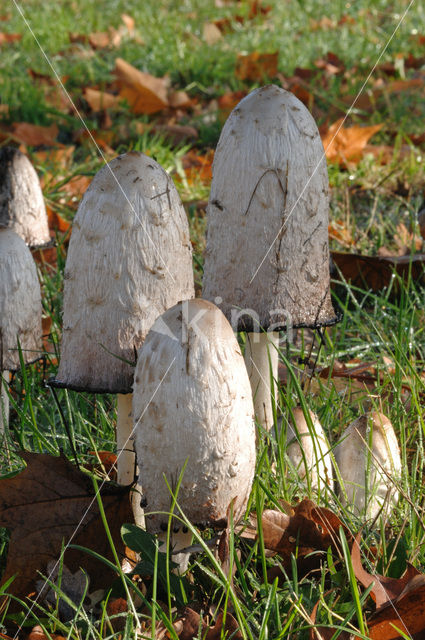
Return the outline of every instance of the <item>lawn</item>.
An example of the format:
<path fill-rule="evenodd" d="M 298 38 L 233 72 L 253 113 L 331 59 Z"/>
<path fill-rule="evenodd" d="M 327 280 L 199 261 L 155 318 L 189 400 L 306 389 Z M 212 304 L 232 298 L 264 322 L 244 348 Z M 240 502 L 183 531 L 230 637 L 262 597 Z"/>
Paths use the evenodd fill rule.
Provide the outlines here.
<path fill-rule="evenodd" d="M 170 572 L 170 557 L 159 553 L 153 537 L 136 531 L 114 513 L 113 495 L 99 509 L 102 529 L 125 525 L 124 543 L 146 561 L 135 579 L 125 578 L 115 562 L 115 572 L 101 574 L 103 592 L 94 594 L 95 575 L 86 591 L 96 605 L 68 602 L 71 614 L 40 599 L 31 607 L 22 591 L 14 592 L 13 582 L 2 587 L 20 599 L 12 605 L 1 604 L 2 637 L 57 638 L 221 638 L 420 638 L 425 631 L 422 578 L 425 564 L 424 416 L 425 310 L 423 267 L 425 177 L 424 164 L 425 9 L 420 2 L 347 2 L 226 0 L 166 2 L 63 0 L 55 4 L 29 0 L 24 3 L 6 2 L 0 9 L 0 145 L 18 147 L 29 156 L 40 178 L 55 247 L 34 254 L 42 290 L 44 359 L 15 373 L 10 382 L 10 423 L 2 453 L 2 483 L 24 468 L 18 450 L 57 457 L 61 452 L 74 466 L 95 468 L 98 482 L 104 482 L 115 447 L 116 396 L 50 389 L 45 382 L 57 373 L 61 342 L 64 269 L 72 222 L 83 194 L 100 167 L 117 155 L 134 149 L 152 157 L 171 175 L 187 212 L 193 249 L 196 296 L 202 295 L 206 216 L 215 147 L 228 114 L 249 91 L 271 82 L 294 93 L 313 114 L 326 149 L 330 185 L 329 242 L 333 254 L 332 299 L 342 321 L 323 331 L 298 330 L 281 346 L 278 394 L 272 399 L 277 424 L 268 434 L 258 426 L 256 474 L 243 526 L 229 527 L 226 553 L 214 553 L 214 531 L 193 529 L 195 548 L 187 575 L 179 577 Z M 296 406 L 316 412 L 333 452 L 348 424 L 368 411 L 380 411 L 391 420 L 400 448 L 402 471 L 400 478 L 386 477 L 388 487 L 397 486 L 399 500 L 388 513 L 374 519 L 352 511 L 337 492 L 322 486 L 318 493 L 287 459 L 285 428 L 280 434 L 277 423 L 289 424 Z M 360 559 L 367 573 L 395 579 L 385 584 L 393 602 L 380 616 L 395 614 L 378 629 L 376 589 L 362 574 L 354 538 L 361 530 Z M 280 541 L 273 540 L 270 518 L 305 518 L 293 537 L 279 519 Z M 410 585 L 411 597 L 401 593 L 409 578 L 399 580 L 409 563 L 420 573 Z M 41 532 L 43 524 L 28 498 L 28 528 Z M 0 562 L 6 567 L 10 533 L 2 529 Z M 27 467 L 42 475 L 44 467 L 32 458 Z M 330 518 L 329 532 L 316 518 Z M 0 485 L 0 505 L 6 505 L 5 490 Z M 320 536 L 320 544 L 311 542 L 311 531 Z M 39 573 L 49 574 L 40 560 Z M 237 336 L 243 349 L 246 335 Z"/>

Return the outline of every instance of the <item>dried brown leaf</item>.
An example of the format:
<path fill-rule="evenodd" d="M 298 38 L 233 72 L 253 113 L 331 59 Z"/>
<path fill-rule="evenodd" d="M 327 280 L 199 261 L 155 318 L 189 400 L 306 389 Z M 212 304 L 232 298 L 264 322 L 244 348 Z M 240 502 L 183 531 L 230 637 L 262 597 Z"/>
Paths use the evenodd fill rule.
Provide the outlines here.
<path fill-rule="evenodd" d="M 279 52 L 278 51 L 271 53 L 264 53 L 254 52 L 250 54 L 238 54 L 235 73 L 238 78 L 242 80 L 257 81 L 262 81 L 268 78 L 272 78 L 276 76 L 278 69 L 278 60 Z"/>
<path fill-rule="evenodd" d="M 94 111 L 100 111 L 106 109 L 113 109 L 118 107 L 120 102 L 120 98 L 118 96 L 87 87 L 84 89 L 83 94 L 84 99 L 87 101 L 90 107 Z"/>
<path fill-rule="evenodd" d="M 12 531 L 6 567 L 2 577 L 2 583 L 17 574 L 8 591 L 21 598 L 34 591 L 34 582 L 37 577 L 37 571 L 45 571 L 48 561 L 58 561 L 63 542 L 82 545 L 114 561 L 100 515 L 90 476 L 80 471 L 63 456 L 56 457 L 45 454 L 34 454 L 25 452 L 21 454 L 27 465 L 25 469 L 13 477 L 0 479 L 0 525 Z M 120 534 L 121 525 L 133 519 L 129 497 L 129 488 L 118 488 L 106 486 L 102 490 L 102 499 L 109 527 L 118 553 L 123 555 L 124 549 Z M 72 573 L 83 567 L 90 578 L 91 589 L 103 588 L 114 578 L 114 572 L 88 554 L 68 549 L 65 554 L 65 563 Z"/>
<path fill-rule="evenodd" d="M 371 137 L 382 128 L 382 124 L 365 127 L 355 125 L 351 127 L 346 128 L 342 126 L 343 119 L 339 119 L 329 127 L 326 133 L 322 134 L 322 140 L 326 155 L 329 160 L 339 164 L 354 163 L 359 161 L 363 156 L 366 145 Z"/>
<path fill-rule="evenodd" d="M 117 58 L 115 64 L 115 73 L 120 91 L 120 97 L 127 101 L 134 114 L 152 114 L 161 110 L 169 105 L 167 93 L 168 87 L 168 77 L 157 78 L 149 74 L 140 71 L 121 58 Z"/>
<path fill-rule="evenodd" d="M 36 125 L 24 122 L 20 122 L 18 123 L 14 123 L 13 128 L 13 134 L 15 138 L 24 144 L 31 146 L 39 146 L 41 145 L 52 146 L 56 145 L 56 138 L 59 131 L 57 125 L 53 124 L 49 126 L 44 126 Z"/>
<path fill-rule="evenodd" d="M 218 26 L 215 23 L 207 22 L 203 26 L 203 38 L 207 45 L 211 46 L 215 44 L 222 39 L 222 32 Z"/>

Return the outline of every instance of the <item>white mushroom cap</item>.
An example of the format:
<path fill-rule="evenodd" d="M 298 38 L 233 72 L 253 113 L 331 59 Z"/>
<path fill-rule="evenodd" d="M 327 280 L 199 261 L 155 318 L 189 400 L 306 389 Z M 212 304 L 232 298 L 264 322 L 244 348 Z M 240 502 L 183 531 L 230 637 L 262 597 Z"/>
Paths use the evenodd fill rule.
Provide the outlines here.
<path fill-rule="evenodd" d="M 63 326 L 60 367 L 54 385 L 95 392 L 128 393 L 132 387 L 134 367 L 121 359 L 133 362 L 136 350 L 142 344 L 155 319 L 168 308 L 180 300 L 194 296 L 192 255 L 187 218 L 178 194 L 170 177 L 154 160 L 138 152 L 130 152 L 116 158 L 98 172 L 84 196 L 74 221 L 65 270 Z"/>
<path fill-rule="evenodd" d="M 232 500 L 235 521 L 242 515 L 247 503 L 255 468 L 255 431 L 250 383 L 238 343 L 228 322 L 218 308 L 204 300 L 197 299 L 180 303 L 164 313 L 152 327 L 139 354 L 136 370 L 133 397 L 133 412 L 135 427 L 135 446 L 143 490 L 147 500 L 146 521 L 148 531 L 157 532 L 168 519 L 164 514 L 148 515 L 150 511 L 170 512 L 171 496 L 163 476 L 165 475 L 171 487 L 175 487 L 186 460 L 187 464 L 178 496 L 178 503 L 192 523 L 224 526 Z"/>
<path fill-rule="evenodd" d="M 391 422 L 384 414 L 374 411 L 362 416 L 350 424 L 342 434 L 340 443 L 335 447 L 335 456 L 343 483 L 341 494 L 342 503 L 352 507 L 356 515 L 365 514 L 369 518 L 375 518 L 383 507 L 393 504 L 398 500 L 398 492 L 392 478 L 396 481 L 400 478 L 401 470 L 401 460 L 398 442 Z"/>
<path fill-rule="evenodd" d="M 33 166 L 27 156 L 17 149 L 12 147 L 2 147 L 0 151 L 0 226 L 15 231 L 31 247 L 37 247 L 49 243 L 50 237 L 47 215 L 42 192 L 38 176 Z"/>
<path fill-rule="evenodd" d="M 311 488 L 316 489 L 324 490 L 327 488 L 333 491 L 333 474 L 329 443 L 328 443 L 322 426 L 315 412 L 309 411 L 313 429 L 311 433 L 303 411 L 301 407 L 295 407 L 293 411 L 295 425 L 288 424 L 287 431 L 287 448 L 286 452 L 289 459 L 293 465 L 298 471 L 300 479 L 305 480 L 306 476 L 306 468 L 310 478 Z"/>
<path fill-rule="evenodd" d="M 22 350 L 23 359 L 25 363 L 33 362 L 40 357 L 42 329 L 41 323 L 42 311 L 40 287 L 35 264 L 30 251 L 23 240 L 13 231 L 0 228 L 0 372 L 6 370 L 14 371 L 20 368 L 18 341 Z"/>
<path fill-rule="evenodd" d="M 259 331 L 261 327 L 279 329 L 289 325 L 314 327 L 331 324 L 336 321 L 330 298 L 328 231 L 328 179 L 325 155 L 317 127 L 309 111 L 294 95 L 274 85 L 270 85 L 255 90 L 242 100 L 231 113 L 222 131 L 214 159 L 211 192 L 207 209 L 208 219 L 207 243 L 202 297 L 218 303 L 235 330 Z M 252 321 L 244 309 L 251 309 L 258 322 Z M 216 302 L 220 296 L 223 302 Z"/>

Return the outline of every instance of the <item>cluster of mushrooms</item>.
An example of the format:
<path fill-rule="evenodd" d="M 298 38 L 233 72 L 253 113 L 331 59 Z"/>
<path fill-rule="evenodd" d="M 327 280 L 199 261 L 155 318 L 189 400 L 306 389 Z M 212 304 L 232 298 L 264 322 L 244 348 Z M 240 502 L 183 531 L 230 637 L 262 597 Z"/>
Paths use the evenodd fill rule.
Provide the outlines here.
<path fill-rule="evenodd" d="M 193 526 L 225 527 L 232 509 L 234 522 L 244 515 L 255 471 L 256 455 L 256 422 L 269 431 L 277 416 L 272 401 L 278 376 L 279 332 L 288 328 L 329 326 L 337 321 L 330 298 L 328 231 L 328 178 L 324 152 L 316 124 L 305 106 L 289 92 L 272 85 L 254 90 L 237 105 L 224 126 L 215 154 L 210 198 L 207 209 L 208 225 L 202 299 L 195 298 L 190 237 L 186 214 L 170 176 L 151 158 L 134 151 L 117 157 L 100 170 L 85 193 L 74 220 L 65 269 L 63 323 L 60 365 L 52 386 L 87 392 L 117 394 L 117 464 L 119 484 L 132 484 L 137 460 L 140 474 L 133 504 L 136 522 L 159 535 L 166 530 L 173 498 L 178 487 L 177 502 Z M 41 299 L 36 270 L 28 245 L 39 245 L 48 240 L 47 222 L 34 222 L 33 233 L 22 222 L 22 204 L 45 210 L 34 170 L 25 156 L 15 149 L 4 149 L 0 158 L 0 352 L 2 376 L 1 416 L 3 432 L 7 425 L 9 372 L 40 355 Z M 342 500 L 373 518 L 388 500 L 386 474 L 400 473 L 400 453 L 391 423 L 376 411 L 350 425 L 335 449 Z M 333 451 L 316 416 L 297 408 L 287 429 L 288 461 L 316 487 L 321 483 L 333 488 Z M 174 553 L 190 544 L 190 534 L 175 517 L 172 540 Z M 245 362 L 235 333 L 245 331 Z"/>

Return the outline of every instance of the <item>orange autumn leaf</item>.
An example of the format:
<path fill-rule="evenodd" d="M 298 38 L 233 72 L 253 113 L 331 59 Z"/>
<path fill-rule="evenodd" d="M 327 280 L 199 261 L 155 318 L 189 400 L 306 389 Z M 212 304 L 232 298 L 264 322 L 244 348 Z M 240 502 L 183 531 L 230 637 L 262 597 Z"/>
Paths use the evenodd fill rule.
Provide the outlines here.
<path fill-rule="evenodd" d="M 192 149 L 182 157 L 182 161 L 183 167 L 189 184 L 193 184 L 196 180 L 200 180 L 205 183 L 209 183 L 212 178 L 212 164 L 214 156 L 214 151 L 209 149 L 205 155 L 198 155 L 194 149 Z"/>
<path fill-rule="evenodd" d="M 13 124 L 13 136 L 22 143 L 31 146 L 39 146 L 41 145 L 52 146 L 56 145 L 56 138 L 59 131 L 57 125 L 53 124 L 49 126 L 41 126 L 23 122 Z"/>
<path fill-rule="evenodd" d="M 64 233 L 68 231 L 71 227 L 71 223 L 65 220 L 57 211 L 53 211 L 49 206 L 47 209 L 48 221 L 50 230 L 58 231 Z"/>
<path fill-rule="evenodd" d="M 278 57 L 278 51 L 271 53 L 264 53 L 254 52 L 248 55 L 242 54 L 238 54 L 235 73 L 238 78 L 242 80 L 248 80 L 255 81 L 275 77 L 277 73 Z"/>
<path fill-rule="evenodd" d="M 84 89 L 83 94 L 84 99 L 86 100 L 90 107 L 94 112 L 100 111 L 106 109 L 111 109 L 118 107 L 121 100 L 120 97 L 115 95 L 87 87 Z"/>
<path fill-rule="evenodd" d="M 328 226 L 328 231 L 329 237 L 336 240 L 341 244 L 347 247 L 351 247 L 354 243 L 352 235 L 349 229 L 344 225 L 343 221 L 339 220 L 331 220 Z"/>
<path fill-rule="evenodd" d="M 364 154 L 366 145 L 371 137 L 383 127 L 383 124 L 363 127 L 356 125 L 346 128 L 342 126 L 343 119 L 341 118 L 331 125 L 326 133 L 322 134 L 322 141 L 327 159 L 338 164 L 343 164 L 347 162 L 358 162 Z"/>
<path fill-rule="evenodd" d="M 112 27 L 109 27 L 107 32 L 94 32 L 89 35 L 88 38 L 89 43 L 93 49 L 100 49 L 110 47 L 118 47 L 121 42 L 121 35 L 119 31 Z"/>
<path fill-rule="evenodd" d="M 74 197 L 78 197 L 79 200 L 87 189 L 91 182 L 91 177 L 84 175 L 74 175 L 63 185 L 62 190 Z"/>
<path fill-rule="evenodd" d="M 10 33 L 0 32 L 0 46 L 4 44 L 12 43 L 13 42 L 20 41 L 22 37 L 22 34 L 16 33 Z"/>
<path fill-rule="evenodd" d="M 76 147 L 72 145 L 68 146 L 58 144 L 58 146 L 50 149 L 37 151 L 33 154 L 37 161 L 45 165 L 51 165 L 62 168 L 67 168 L 72 160 L 72 157 Z"/>
<path fill-rule="evenodd" d="M 140 71 L 121 58 L 117 58 L 115 65 L 115 73 L 120 91 L 120 97 L 127 101 L 133 113 L 138 114 L 152 114 L 157 112 L 168 106 L 168 99 L 167 95 L 168 81 L 167 77 L 161 78 L 157 78 L 147 73 Z"/>
<path fill-rule="evenodd" d="M 134 18 L 127 14 L 122 13 L 124 14 L 121 15 L 121 19 L 123 23 L 128 30 L 130 32 L 134 31 L 135 27 L 135 22 Z"/>

